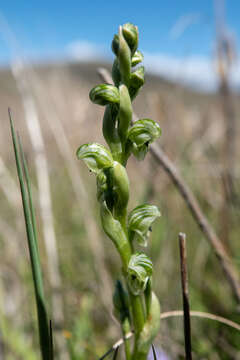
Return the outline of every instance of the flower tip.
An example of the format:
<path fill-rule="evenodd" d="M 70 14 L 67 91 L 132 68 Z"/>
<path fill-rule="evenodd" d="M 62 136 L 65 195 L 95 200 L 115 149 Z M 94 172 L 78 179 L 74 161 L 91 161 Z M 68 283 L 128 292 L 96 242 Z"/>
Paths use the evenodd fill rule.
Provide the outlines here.
<path fill-rule="evenodd" d="M 131 23 L 127 23 L 123 25 L 122 29 L 122 33 L 124 37 L 127 42 L 132 54 L 133 55 L 137 49 L 138 45 L 138 28 L 134 25 Z"/>

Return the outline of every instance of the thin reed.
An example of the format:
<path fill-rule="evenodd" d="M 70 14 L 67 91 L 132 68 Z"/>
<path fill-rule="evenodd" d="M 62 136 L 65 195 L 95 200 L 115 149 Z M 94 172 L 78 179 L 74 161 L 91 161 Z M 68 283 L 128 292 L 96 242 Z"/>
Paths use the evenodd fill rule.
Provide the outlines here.
<path fill-rule="evenodd" d="M 21 192 L 27 236 L 29 252 L 30 256 L 32 273 L 35 295 L 35 299 L 37 308 L 40 346 L 41 352 L 43 360 L 53 360 L 53 355 L 52 328 L 51 328 L 47 313 L 46 301 L 44 293 L 41 264 L 39 254 L 37 235 L 35 214 L 32 199 L 31 185 L 26 162 L 19 137 L 17 137 L 12 119 L 10 109 L 9 111 L 9 115 L 11 130 L 13 145 L 18 176 Z"/>

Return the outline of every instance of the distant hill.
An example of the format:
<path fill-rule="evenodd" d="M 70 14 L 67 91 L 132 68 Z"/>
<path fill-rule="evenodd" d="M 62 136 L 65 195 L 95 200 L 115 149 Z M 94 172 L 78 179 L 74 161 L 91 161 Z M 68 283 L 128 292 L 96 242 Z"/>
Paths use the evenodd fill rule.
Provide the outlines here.
<path fill-rule="evenodd" d="M 101 127 L 98 122 L 101 121 L 104 108 L 90 103 L 88 95 L 91 88 L 101 82 L 97 74 L 97 69 L 104 66 L 110 70 L 110 64 L 90 63 L 60 63 L 54 64 L 35 65 L 31 68 L 25 68 L 17 79 L 9 68 L 0 69 L 0 117 L 1 121 L 0 144 L 0 153 L 8 156 L 10 143 L 7 110 L 8 106 L 12 109 L 13 117 L 23 137 L 26 150 L 29 145 L 24 118 L 23 100 L 19 88 L 24 86 L 24 91 L 34 103 L 44 134 L 48 147 L 53 139 L 48 127 L 48 122 L 53 122 L 57 119 L 61 121 L 74 149 L 82 141 L 101 140 Z M 187 111 L 201 112 L 209 110 L 209 103 L 214 102 L 214 95 L 198 93 L 177 84 L 169 82 L 159 77 L 146 73 L 146 82 L 134 104 L 134 109 L 140 117 L 151 117 L 158 121 L 165 131 L 170 135 L 179 131 L 180 123 L 183 131 Z M 164 136 L 165 143 L 168 137 Z"/>

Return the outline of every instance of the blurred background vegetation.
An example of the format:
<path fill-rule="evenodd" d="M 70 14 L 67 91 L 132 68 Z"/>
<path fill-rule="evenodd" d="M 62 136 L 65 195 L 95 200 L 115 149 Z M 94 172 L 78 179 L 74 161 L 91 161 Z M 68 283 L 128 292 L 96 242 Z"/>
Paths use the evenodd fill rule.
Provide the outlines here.
<path fill-rule="evenodd" d="M 95 189 L 95 179 L 76 158 L 75 153 L 78 146 L 86 142 L 96 141 L 102 144 L 101 123 L 104 109 L 89 102 L 88 94 L 92 87 L 101 82 L 97 72 L 98 67 L 111 68 L 108 63 L 96 61 L 86 62 L 69 61 L 31 65 L 19 54 L 17 61 L 0 69 L 0 244 L 0 359 L 39 359 L 36 314 L 20 195 L 16 174 L 7 113 L 7 107 L 11 106 L 13 119 L 21 136 L 33 183 L 34 199 L 37 214 L 41 256 L 50 314 L 53 323 L 56 345 L 59 350 L 58 359 L 96 359 L 118 340 L 120 332 L 112 313 L 112 294 L 115 281 L 118 277 L 120 263 L 112 244 L 101 231 Z M 233 91 L 229 79 L 235 52 L 234 44 L 226 34 L 223 16 L 217 17 L 215 69 L 218 81 L 215 91 L 200 91 L 149 73 L 147 68 L 146 83 L 134 104 L 134 110 L 140 118 L 149 117 L 158 121 L 162 129 L 162 136 L 158 143 L 178 169 L 184 180 L 196 197 L 203 212 L 224 245 L 236 270 L 240 275 L 240 258 L 239 225 L 240 221 L 239 142 L 239 94 L 237 90 Z M 191 309 L 216 314 L 239 323 L 240 307 L 212 247 L 192 216 L 184 200 L 164 170 L 149 153 L 143 164 L 131 158 L 128 165 L 131 187 L 130 209 L 143 202 L 157 204 L 163 216 L 154 224 L 149 253 L 154 263 L 154 286 L 161 302 L 162 312 L 182 309 L 181 287 L 179 265 L 178 232 L 186 232 L 187 244 Z M 240 336 L 237 330 L 203 318 L 192 318 L 193 358 L 198 359 L 240 359 Z M 164 350 L 171 360 L 184 358 L 184 344 L 182 318 L 162 319 L 161 329 L 155 345 Z M 67 347 L 71 357 L 66 353 Z"/>

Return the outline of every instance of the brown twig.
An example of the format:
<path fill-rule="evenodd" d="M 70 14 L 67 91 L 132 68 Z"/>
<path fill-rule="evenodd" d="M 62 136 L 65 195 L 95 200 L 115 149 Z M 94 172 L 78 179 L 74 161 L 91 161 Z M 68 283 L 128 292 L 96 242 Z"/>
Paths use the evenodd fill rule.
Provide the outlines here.
<path fill-rule="evenodd" d="M 191 332 L 190 313 L 189 296 L 188 283 L 187 262 L 186 241 L 186 235 L 182 233 L 179 233 L 179 237 L 180 259 L 181 276 L 182 292 L 183 303 L 184 319 L 184 327 L 185 345 L 185 349 L 186 359 L 188 360 L 192 360 L 191 341 Z"/>
<path fill-rule="evenodd" d="M 154 344 L 152 344 L 152 351 L 154 360 L 157 360 L 157 357 L 155 349 Z"/>
<path fill-rule="evenodd" d="M 118 355 L 119 347 L 117 347 L 114 353 L 113 360 L 116 360 Z"/>
<path fill-rule="evenodd" d="M 213 314 L 205 312 L 197 311 L 190 311 L 190 316 L 193 317 L 199 317 L 205 319 L 216 321 L 222 324 L 226 325 L 239 331 L 240 331 L 240 324 L 237 323 L 223 317 Z M 124 339 L 122 338 L 117 341 L 99 360 L 103 360 L 104 359 L 119 347 L 123 344 L 125 339 L 129 339 L 133 336 L 133 332 L 129 332 L 125 337 Z M 160 318 L 161 320 L 173 317 L 180 317 L 184 315 L 184 312 L 181 310 L 172 310 L 174 311 L 170 311 L 162 313 L 161 312 Z"/>
<path fill-rule="evenodd" d="M 172 162 L 160 147 L 157 143 L 150 145 L 150 152 L 154 157 L 159 165 L 163 167 L 164 170 L 168 175 L 174 184 L 185 201 L 188 207 L 191 212 L 193 217 L 201 230 L 212 247 L 228 280 L 231 287 L 234 296 L 239 304 L 240 302 L 240 284 L 239 280 L 238 273 L 230 259 L 221 241 L 217 235 L 201 209 L 197 200 L 191 190 L 182 178 L 174 164 Z M 98 68 L 98 73 L 102 80 L 108 83 L 112 83 L 112 79 L 106 69 Z M 138 116 L 134 115 L 133 120 Z"/>
<path fill-rule="evenodd" d="M 240 331 L 240 324 L 239 324 L 228 319 L 217 315 L 205 312 L 197 311 L 190 311 L 190 316 L 193 317 L 198 317 L 211 320 L 216 321 L 223 324 L 233 328 L 239 331 Z M 175 311 L 170 311 L 162 313 L 161 316 L 161 320 L 164 319 L 172 317 L 179 317 L 183 316 L 183 311 L 181 310 L 173 310 Z"/>

